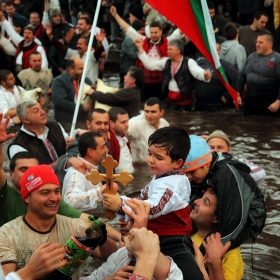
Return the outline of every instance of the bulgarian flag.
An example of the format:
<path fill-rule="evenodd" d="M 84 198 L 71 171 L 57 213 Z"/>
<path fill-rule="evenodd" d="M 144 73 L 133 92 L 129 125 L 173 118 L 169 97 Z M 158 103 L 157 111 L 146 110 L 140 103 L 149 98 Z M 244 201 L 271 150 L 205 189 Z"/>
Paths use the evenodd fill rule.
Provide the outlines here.
<path fill-rule="evenodd" d="M 214 65 L 217 70 L 218 76 L 232 97 L 237 108 L 238 108 L 238 104 L 237 100 L 238 96 L 237 92 L 229 85 L 227 78 L 220 63 L 216 48 L 216 43 L 212 24 L 207 5 L 206 0 L 177 0 L 173 2 L 169 0 L 147 0 L 145 1 L 184 32 L 187 36 L 195 45 L 204 56 L 207 59 Z"/>

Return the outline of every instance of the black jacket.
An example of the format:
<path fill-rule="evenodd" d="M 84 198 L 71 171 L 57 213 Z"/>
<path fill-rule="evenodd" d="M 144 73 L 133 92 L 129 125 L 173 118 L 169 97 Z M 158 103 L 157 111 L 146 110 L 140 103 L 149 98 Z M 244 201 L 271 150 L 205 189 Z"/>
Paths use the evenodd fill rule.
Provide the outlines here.
<path fill-rule="evenodd" d="M 260 190 L 250 174 L 250 168 L 233 157 L 232 155 L 224 153 L 214 153 L 209 173 L 202 184 L 196 186 L 192 186 L 192 196 L 191 201 L 193 201 L 201 195 L 203 189 L 210 187 L 216 188 L 217 194 L 217 207 L 218 223 L 216 228 L 209 232 L 208 236 L 213 233 L 220 232 L 222 237 L 223 244 L 231 240 L 231 249 L 236 248 L 251 238 L 254 239 L 260 234 L 264 226 L 266 218 L 266 209 L 263 196 Z"/>

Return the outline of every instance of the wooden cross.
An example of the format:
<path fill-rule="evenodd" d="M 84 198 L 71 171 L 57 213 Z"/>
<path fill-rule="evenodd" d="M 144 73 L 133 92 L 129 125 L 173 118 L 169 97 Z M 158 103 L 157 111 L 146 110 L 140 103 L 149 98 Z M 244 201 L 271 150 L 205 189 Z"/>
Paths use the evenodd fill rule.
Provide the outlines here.
<path fill-rule="evenodd" d="M 97 169 L 93 169 L 92 172 L 85 177 L 95 185 L 99 183 L 101 181 L 106 181 L 106 188 L 104 191 L 104 193 L 112 194 L 116 195 L 116 191 L 112 185 L 114 181 L 116 182 L 120 182 L 123 186 L 127 186 L 129 182 L 130 182 L 135 178 L 126 171 L 123 171 L 119 174 L 113 174 L 113 169 L 118 166 L 118 162 L 110 155 L 108 155 L 105 160 L 103 160 L 101 164 L 106 170 L 106 174 L 100 174 Z M 106 217 L 109 219 L 113 219 L 115 216 L 115 212 L 111 211 L 107 209 L 106 212 Z"/>

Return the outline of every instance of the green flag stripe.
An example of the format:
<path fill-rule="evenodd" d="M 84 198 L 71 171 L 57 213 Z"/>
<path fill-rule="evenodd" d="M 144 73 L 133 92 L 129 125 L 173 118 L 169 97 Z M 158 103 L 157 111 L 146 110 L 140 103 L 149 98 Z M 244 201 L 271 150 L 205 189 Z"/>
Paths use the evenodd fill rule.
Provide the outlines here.
<path fill-rule="evenodd" d="M 217 69 L 220 73 L 226 82 L 229 84 L 228 80 L 224 71 L 221 65 L 218 69 L 217 67 Z"/>
<path fill-rule="evenodd" d="M 203 37 L 206 48 L 211 55 L 211 50 L 209 45 L 207 33 L 205 25 L 204 17 L 202 11 L 202 9 L 200 1 L 196 0 L 190 0 L 190 3 L 192 7 L 193 11 L 194 14 L 198 25 L 201 32 L 202 37 Z"/>

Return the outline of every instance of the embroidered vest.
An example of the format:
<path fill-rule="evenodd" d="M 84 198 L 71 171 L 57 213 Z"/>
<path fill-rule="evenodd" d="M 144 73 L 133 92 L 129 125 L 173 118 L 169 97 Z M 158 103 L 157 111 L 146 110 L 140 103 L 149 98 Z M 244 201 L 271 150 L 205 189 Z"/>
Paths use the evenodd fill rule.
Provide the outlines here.
<path fill-rule="evenodd" d="M 163 72 L 161 71 L 153 71 L 145 69 L 142 62 L 138 59 L 137 58 L 136 65 L 143 68 L 145 83 L 148 84 L 161 84 L 163 79 Z M 158 53 L 160 57 L 167 57 L 167 47 L 168 41 L 166 37 L 162 37 L 162 38 L 159 43 L 155 45 Z M 143 43 L 143 48 L 146 53 L 148 53 L 154 45 L 150 42 L 150 38 L 146 37 Z"/>
<path fill-rule="evenodd" d="M 184 101 L 189 100 L 191 105 L 191 94 L 194 88 L 195 80 L 193 76 L 191 74 L 188 67 L 188 58 L 184 57 L 180 67 L 176 74 L 175 74 L 174 78 L 177 84 L 181 94 L 181 100 L 176 100 L 176 102 L 180 102 Z M 164 75 L 162 87 L 162 91 L 165 97 L 168 95 L 168 88 L 169 82 L 171 79 L 171 61 L 172 60 L 168 59 L 165 65 L 163 72 Z M 172 104 L 172 100 L 168 100 L 171 102 Z"/>
<path fill-rule="evenodd" d="M 23 52 L 22 59 L 22 69 L 26 69 L 30 67 L 29 61 L 29 57 L 31 53 L 37 49 L 38 45 L 38 44 L 33 41 L 31 44 L 25 47 L 24 46 L 24 40 L 22 40 L 18 45 L 16 51 L 15 59 L 18 56 L 21 51 Z"/>

